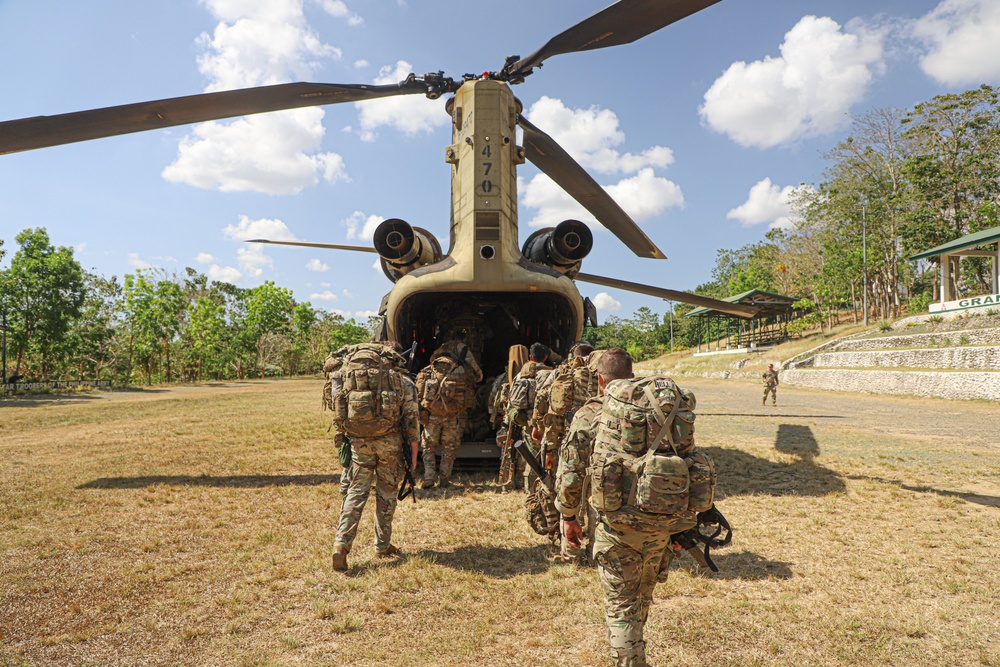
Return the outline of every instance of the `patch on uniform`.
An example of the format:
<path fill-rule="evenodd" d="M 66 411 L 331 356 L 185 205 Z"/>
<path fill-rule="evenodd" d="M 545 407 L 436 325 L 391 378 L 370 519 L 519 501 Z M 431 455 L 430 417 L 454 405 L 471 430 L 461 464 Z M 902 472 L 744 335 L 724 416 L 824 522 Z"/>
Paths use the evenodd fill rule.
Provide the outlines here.
<path fill-rule="evenodd" d="M 653 384 L 656 389 L 664 389 L 669 388 L 672 384 L 672 380 L 658 379 L 654 380 Z"/>

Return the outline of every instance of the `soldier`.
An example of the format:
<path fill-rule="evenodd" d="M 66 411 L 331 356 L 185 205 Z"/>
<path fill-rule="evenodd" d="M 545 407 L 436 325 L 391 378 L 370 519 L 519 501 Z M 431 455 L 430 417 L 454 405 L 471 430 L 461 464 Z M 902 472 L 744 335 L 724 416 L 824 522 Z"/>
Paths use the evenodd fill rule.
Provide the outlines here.
<path fill-rule="evenodd" d="M 391 543 L 392 521 L 397 501 L 397 487 L 406 465 L 415 470 L 419 433 L 419 407 L 413 382 L 397 369 L 403 359 L 395 352 L 379 344 L 359 344 L 345 353 L 340 370 L 334 373 L 334 386 L 339 389 L 331 393 L 337 430 L 349 437 L 352 458 L 347 491 L 342 503 L 332 560 L 334 570 L 348 570 L 347 557 L 355 537 L 362 512 L 370 494 L 373 480 L 376 487 L 375 531 L 376 553 L 379 557 L 390 557 L 401 552 Z M 404 436 L 411 447 L 411 460 L 404 462 L 402 458 Z"/>
<path fill-rule="evenodd" d="M 593 551 L 605 597 L 606 618 L 612 661 L 619 667 L 646 667 L 643 633 L 655 585 L 665 572 L 664 557 L 671 558 L 671 535 L 695 527 L 700 508 L 688 503 L 687 486 L 689 471 L 676 468 L 672 462 L 693 449 L 693 433 L 675 430 L 676 422 L 635 418 L 643 414 L 679 414 L 677 407 L 688 409 L 694 397 L 680 390 L 668 379 L 632 380 L 632 360 L 623 349 L 611 349 L 598 362 L 599 384 L 605 395 L 593 439 L 588 479 L 598 519 Z M 579 506 L 583 484 L 581 480 L 587 436 L 582 429 L 587 405 L 578 413 L 571 428 L 571 439 L 563 458 L 565 464 L 557 491 L 567 540 L 580 544 L 582 532 L 572 511 Z M 672 408 L 656 402 L 654 408 L 640 406 L 646 395 L 657 402 L 669 398 Z M 627 463 L 644 459 L 640 474 Z M 714 467 L 710 481 L 714 490 Z"/>
<path fill-rule="evenodd" d="M 472 386 L 483 380 L 483 373 L 471 350 L 464 342 L 465 332 L 458 328 L 453 333 L 450 340 L 445 342 L 432 353 L 430 361 L 432 362 L 440 356 L 447 355 L 466 368 L 468 380 Z"/>
<path fill-rule="evenodd" d="M 529 359 L 522 367 L 511 383 L 509 395 L 508 428 L 512 428 L 515 424 L 521 426 L 527 433 L 531 433 L 530 423 L 534 409 L 537 387 L 552 370 L 546 363 L 550 353 L 549 347 L 537 341 L 529 348 Z M 524 484 L 526 493 L 534 493 L 538 478 L 530 468 L 526 468 L 524 474 Z M 535 456 L 539 455 L 540 443 L 531 438 L 524 439 Z"/>
<path fill-rule="evenodd" d="M 776 390 L 779 383 L 777 371 L 774 370 L 774 366 L 773 363 L 768 365 L 768 370 L 762 374 L 762 378 L 764 389 L 762 405 L 766 405 L 766 401 L 769 393 L 772 395 L 772 405 L 776 407 Z"/>
<path fill-rule="evenodd" d="M 590 397 L 574 414 L 567 434 L 558 451 L 558 461 L 555 506 L 562 516 L 560 523 L 561 530 L 560 559 L 564 562 L 578 562 L 585 556 L 592 563 L 594 538 L 597 516 L 587 497 L 586 472 L 590 459 L 598 419 L 601 413 L 603 391 L 595 363 L 593 367 L 593 384 L 598 386 L 597 395 Z M 587 532 L 586 551 L 583 553 L 582 537 L 584 528 Z M 585 356 L 588 363 L 597 353 L 592 351 Z M 606 377 L 604 383 L 614 379 L 622 379 L 615 377 Z"/>
<path fill-rule="evenodd" d="M 423 450 L 424 475 L 421 488 L 428 489 L 435 485 L 435 457 L 437 450 L 441 451 L 440 476 L 437 483 L 443 488 L 448 487 L 457 449 L 460 443 L 462 434 L 457 416 L 466 409 L 468 388 L 465 367 L 446 353 L 433 360 L 430 365 L 420 371 L 417 377 L 416 390 L 420 405 L 420 421 L 424 428 L 421 438 Z"/>

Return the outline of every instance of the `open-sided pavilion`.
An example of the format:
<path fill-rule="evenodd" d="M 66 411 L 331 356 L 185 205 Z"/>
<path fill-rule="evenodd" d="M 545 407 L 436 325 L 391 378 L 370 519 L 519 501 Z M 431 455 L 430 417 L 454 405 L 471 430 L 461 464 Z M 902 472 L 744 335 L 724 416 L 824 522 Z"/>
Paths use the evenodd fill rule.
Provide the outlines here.
<path fill-rule="evenodd" d="M 698 353 L 702 353 L 701 346 L 705 343 L 707 352 L 713 352 L 710 341 L 715 340 L 715 352 L 755 350 L 772 346 L 787 339 L 787 324 L 793 318 L 795 298 L 759 290 L 752 290 L 722 299 L 724 301 L 753 306 L 759 310 L 750 320 L 705 307 L 697 307 L 684 316 L 698 318 Z"/>
<path fill-rule="evenodd" d="M 938 258 L 940 267 L 940 277 L 939 302 L 930 305 L 929 310 L 933 312 L 943 312 L 997 304 L 1000 294 L 1000 227 L 995 227 L 963 236 L 952 241 L 914 255 L 909 259 L 914 260 Z M 960 258 L 969 256 L 990 258 L 992 263 L 992 294 L 978 297 L 959 299 L 957 289 L 960 279 Z"/>

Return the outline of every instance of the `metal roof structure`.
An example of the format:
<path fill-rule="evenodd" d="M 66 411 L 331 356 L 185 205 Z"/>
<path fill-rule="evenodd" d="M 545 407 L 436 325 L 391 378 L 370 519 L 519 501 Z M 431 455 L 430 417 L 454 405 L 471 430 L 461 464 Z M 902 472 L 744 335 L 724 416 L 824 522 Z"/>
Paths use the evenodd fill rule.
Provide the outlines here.
<path fill-rule="evenodd" d="M 1000 227 L 995 227 L 963 236 L 957 239 L 922 252 L 910 257 L 911 260 L 916 260 L 939 256 L 947 254 L 956 254 L 958 251 L 1000 241 Z"/>
<path fill-rule="evenodd" d="M 769 317 L 790 312 L 796 299 L 789 296 L 758 290 L 751 290 L 743 293 L 722 299 L 727 302 L 751 306 L 758 309 L 754 319 Z M 688 317 L 727 316 L 727 314 L 719 311 L 704 307 L 697 307 L 683 316 Z"/>

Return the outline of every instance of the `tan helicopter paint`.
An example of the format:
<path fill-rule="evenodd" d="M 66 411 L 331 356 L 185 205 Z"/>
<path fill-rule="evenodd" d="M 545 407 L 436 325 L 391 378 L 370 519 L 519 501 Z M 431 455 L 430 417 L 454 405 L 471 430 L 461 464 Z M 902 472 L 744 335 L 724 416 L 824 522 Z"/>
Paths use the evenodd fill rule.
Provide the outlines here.
<path fill-rule="evenodd" d="M 519 248 L 517 212 L 516 166 L 524 162 L 524 150 L 516 144 L 516 120 L 521 106 L 507 85 L 498 81 L 482 79 L 465 82 L 448 105 L 453 119 L 453 144 L 446 148 L 445 160 L 452 165 L 452 219 L 450 229 L 450 245 L 447 257 L 437 264 L 451 266 L 435 272 L 434 266 L 400 277 L 385 301 L 389 339 L 406 338 L 405 332 L 399 331 L 395 316 L 410 297 L 424 293 L 477 292 L 510 293 L 547 293 L 562 296 L 573 314 L 574 325 L 568 333 L 571 340 L 581 338 L 584 320 L 583 299 L 572 280 L 547 269 L 529 270 Z"/>

